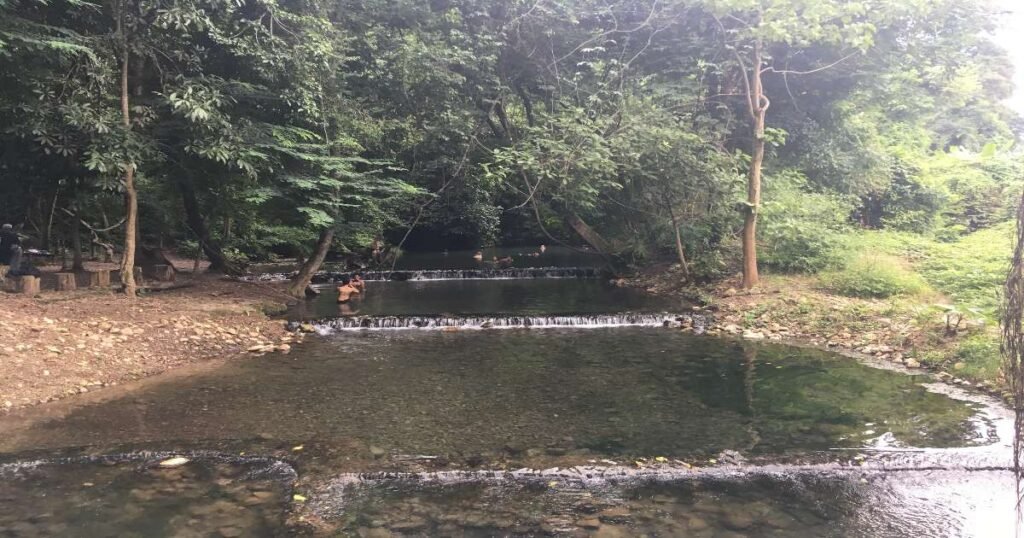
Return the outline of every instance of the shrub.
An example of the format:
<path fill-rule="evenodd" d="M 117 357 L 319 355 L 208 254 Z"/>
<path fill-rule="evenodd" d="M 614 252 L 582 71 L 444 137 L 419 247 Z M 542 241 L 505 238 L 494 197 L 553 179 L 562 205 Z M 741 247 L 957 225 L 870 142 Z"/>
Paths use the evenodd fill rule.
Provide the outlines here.
<path fill-rule="evenodd" d="M 768 181 L 766 201 L 763 205 L 759 236 L 763 246 L 760 251 L 760 261 L 768 266 L 783 272 L 813 273 L 835 266 L 837 260 L 841 259 L 846 248 L 845 234 L 848 230 L 847 219 L 854 205 L 841 197 L 807 191 L 804 179 L 797 173 L 779 173 Z"/>
<path fill-rule="evenodd" d="M 921 293 L 927 290 L 928 286 L 920 276 L 904 267 L 903 262 L 899 259 L 891 256 L 876 254 L 861 254 L 854 258 L 841 270 L 825 275 L 823 281 L 826 287 L 833 292 L 853 297 L 884 298 L 899 295 L 911 295 Z"/>
<path fill-rule="evenodd" d="M 961 342 L 955 354 L 955 361 L 963 363 L 963 367 L 959 375 L 974 379 L 994 379 L 998 374 L 1001 363 L 1000 344 L 998 337 L 985 333 L 970 336 Z"/>

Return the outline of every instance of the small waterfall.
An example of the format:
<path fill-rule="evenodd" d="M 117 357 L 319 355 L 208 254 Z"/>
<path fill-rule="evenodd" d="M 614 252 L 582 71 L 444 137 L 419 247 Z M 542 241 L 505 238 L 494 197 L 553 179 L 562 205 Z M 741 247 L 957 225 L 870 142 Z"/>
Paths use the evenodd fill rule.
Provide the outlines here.
<path fill-rule="evenodd" d="M 365 281 L 427 281 L 505 279 L 595 278 L 600 277 L 600 269 L 591 267 L 540 267 L 541 268 L 465 269 L 402 270 L 392 271 L 361 271 Z M 292 279 L 298 273 L 289 273 L 267 273 L 240 277 L 240 280 L 255 282 L 271 282 Z M 353 272 L 321 271 L 314 275 L 312 282 L 316 284 L 327 284 L 339 281 L 343 275 L 351 275 Z"/>
<path fill-rule="evenodd" d="M 624 314 L 520 316 L 513 315 L 503 316 L 361 316 L 330 318 L 309 323 L 319 334 L 328 334 L 339 331 L 364 330 L 400 330 L 405 329 L 450 330 L 572 328 L 597 328 L 630 326 L 639 327 L 680 326 L 693 327 L 695 331 L 702 332 L 706 322 L 703 316 L 644 313 L 626 313 Z M 288 327 L 292 330 L 299 329 L 302 323 L 293 321 Z"/>

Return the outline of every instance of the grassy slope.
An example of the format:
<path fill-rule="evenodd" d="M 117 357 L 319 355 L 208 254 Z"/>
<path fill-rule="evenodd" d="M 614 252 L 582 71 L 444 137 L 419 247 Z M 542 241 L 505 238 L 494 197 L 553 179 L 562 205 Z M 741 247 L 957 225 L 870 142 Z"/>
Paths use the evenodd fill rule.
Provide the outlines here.
<path fill-rule="evenodd" d="M 861 253 L 883 253 L 905 260 L 909 269 L 924 279 L 942 298 L 921 290 L 892 300 L 900 307 L 917 311 L 922 321 L 945 317 L 944 310 L 950 307 L 963 314 L 969 328 L 953 337 L 944 335 L 944 327 L 933 327 L 925 332 L 927 339 L 921 343 L 920 360 L 931 365 L 952 367 L 959 363 L 957 375 L 978 380 L 993 380 L 997 378 L 1000 364 L 998 330 L 999 293 L 1007 270 L 1012 251 L 1013 223 L 1009 222 L 966 236 L 954 243 L 936 242 L 917 235 L 886 232 L 866 232 L 853 239 L 854 248 Z M 949 306 L 935 304 L 936 300 L 948 302 Z"/>

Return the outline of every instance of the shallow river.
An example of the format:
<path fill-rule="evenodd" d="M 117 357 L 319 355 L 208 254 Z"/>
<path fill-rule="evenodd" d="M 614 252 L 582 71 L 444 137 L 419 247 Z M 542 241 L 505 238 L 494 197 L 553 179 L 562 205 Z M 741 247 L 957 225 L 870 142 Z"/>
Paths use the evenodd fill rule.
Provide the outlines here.
<path fill-rule="evenodd" d="M 293 320 L 314 320 L 319 333 L 289 353 L 215 362 L 6 416 L 0 424 L 0 536 L 271 536 L 301 534 L 372 536 L 592 535 L 597 536 L 1010 536 L 1014 524 L 1012 475 L 1008 470 L 1009 412 L 990 400 L 932 383 L 928 377 L 878 368 L 822 351 L 693 335 L 659 325 L 688 309 L 679 302 L 653 299 L 591 279 L 370 282 L 366 299 L 345 313 L 325 295 L 290 314 Z M 160 469 L 156 463 L 178 453 L 192 460 L 182 468 Z M 340 318 L 366 318 L 369 331 Z"/>

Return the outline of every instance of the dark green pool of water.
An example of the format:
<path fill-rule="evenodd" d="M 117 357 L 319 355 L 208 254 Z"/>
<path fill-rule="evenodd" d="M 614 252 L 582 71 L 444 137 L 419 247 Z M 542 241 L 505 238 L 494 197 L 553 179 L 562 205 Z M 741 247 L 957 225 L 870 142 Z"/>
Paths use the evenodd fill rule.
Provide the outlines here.
<path fill-rule="evenodd" d="M 96 444 L 247 439 L 263 434 L 297 443 L 312 440 L 326 444 L 349 441 L 393 453 L 492 458 L 499 454 L 522 460 L 532 455 L 692 456 L 713 455 L 726 448 L 752 454 L 776 454 L 843 447 L 890 446 L 947 447 L 990 443 L 971 421 L 976 412 L 970 405 L 925 390 L 913 376 L 875 369 L 822 352 L 769 345 L 747 347 L 735 341 L 690 336 L 668 329 L 617 328 L 587 330 L 513 330 L 454 333 L 409 331 L 358 333 L 306 342 L 293 353 L 230 362 L 212 370 L 147 385 L 122 396 L 93 404 L 29 410 L 0 421 L 0 449 L 7 451 Z"/>
<path fill-rule="evenodd" d="M 603 263 L 603 259 L 600 255 L 590 252 L 581 252 L 558 246 L 547 246 L 546 251 L 537 256 L 530 255 L 539 252 L 538 247 L 493 247 L 482 249 L 483 261 L 473 259 L 474 250 L 465 250 L 445 252 L 405 252 L 397 260 L 396 269 L 420 270 L 425 269 L 473 269 L 493 267 L 487 263 L 495 257 L 501 258 L 512 257 L 511 266 L 520 268 L 535 267 L 600 267 Z"/>
<path fill-rule="evenodd" d="M 325 287 L 318 298 L 298 304 L 289 314 L 291 319 L 314 319 L 350 315 L 408 315 L 513 314 L 525 315 L 624 312 L 678 311 L 689 309 L 681 300 L 649 295 L 632 288 L 617 288 L 597 279 L 535 279 L 531 280 L 469 280 L 402 282 L 367 282 L 365 296 L 344 305 L 337 304 L 337 294 L 332 287 Z"/>

